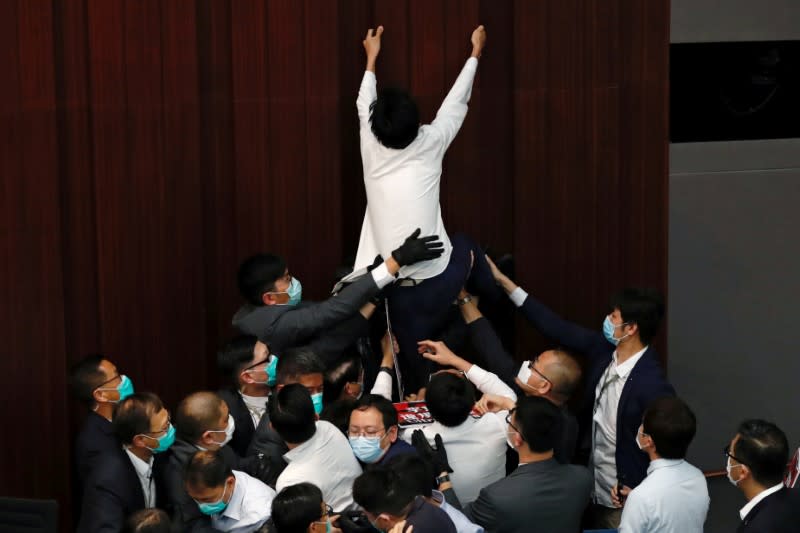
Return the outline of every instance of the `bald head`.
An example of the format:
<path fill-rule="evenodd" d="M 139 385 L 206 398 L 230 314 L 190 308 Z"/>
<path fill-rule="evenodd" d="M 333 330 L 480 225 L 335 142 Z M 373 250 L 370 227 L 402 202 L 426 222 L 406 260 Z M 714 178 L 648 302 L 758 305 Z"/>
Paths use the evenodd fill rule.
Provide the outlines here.
<path fill-rule="evenodd" d="M 580 381 L 581 375 L 581 369 L 575 358 L 569 353 L 562 349 L 554 349 L 542 353 L 539 358 L 539 361 L 542 366 L 542 371 L 552 383 L 552 389 L 551 394 L 562 403 L 568 401 L 576 389 Z"/>
<path fill-rule="evenodd" d="M 174 416 L 174 424 L 179 438 L 193 444 L 198 442 L 205 431 L 217 429 L 224 410 L 227 411 L 227 407 L 223 399 L 213 392 L 202 391 L 191 394 L 182 400 L 177 409 Z"/>

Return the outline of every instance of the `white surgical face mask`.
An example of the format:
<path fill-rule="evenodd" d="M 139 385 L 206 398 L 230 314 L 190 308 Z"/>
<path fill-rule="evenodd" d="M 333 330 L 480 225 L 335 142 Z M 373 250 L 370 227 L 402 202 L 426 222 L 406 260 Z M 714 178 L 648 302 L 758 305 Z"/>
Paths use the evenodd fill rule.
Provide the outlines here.
<path fill-rule="evenodd" d="M 643 451 L 643 447 L 639 439 L 639 436 L 641 432 L 637 431 L 637 433 L 635 437 L 636 443 L 639 449 Z"/>
<path fill-rule="evenodd" d="M 734 480 L 731 474 L 733 468 L 744 466 L 740 464 L 731 465 L 730 461 L 730 457 L 728 457 L 726 463 L 726 467 L 727 477 L 730 483 L 734 485 L 734 486 L 738 486 L 738 484 L 742 479 Z"/>
<path fill-rule="evenodd" d="M 517 377 L 522 384 L 530 386 L 528 382 L 532 374 L 532 372 L 529 367 L 530 365 L 530 361 L 523 361 L 519 371 Z"/>
<path fill-rule="evenodd" d="M 225 430 L 209 430 L 209 432 L 215 433 L 224 431 L 225 435 L 224 440 L 220 443 L 218 443 L 220 447 L 224 446 L 230 442 L 234 433 L 235 429 L 235 422 L 232 416 L 229 413 L 227 425 Z"/>

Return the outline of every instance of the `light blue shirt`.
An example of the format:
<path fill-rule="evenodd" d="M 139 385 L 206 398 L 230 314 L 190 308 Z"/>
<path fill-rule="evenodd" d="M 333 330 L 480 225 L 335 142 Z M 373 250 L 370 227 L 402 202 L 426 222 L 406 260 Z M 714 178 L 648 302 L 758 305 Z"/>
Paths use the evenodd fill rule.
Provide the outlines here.
<path fill-rule="evenodd" d="M 480 526 L 472 522 L 461 512 L 447 503 L 443 493 L 434 489 L 432 492 L 432 497 L 439 505 L 440 509 L 446 513 L 453 523 L 456 529 L 457 533 L 484 533 L 484 529 Z"/>
<path fill-rule="evenodd" d="M 619 533 L 703 533 L 703 527 L 709 507 L 709 499 L 707 483 L 701 471 L 684 460 L 658 459 L 650 463 L 647 477 L 628 496 L 625 502 L 619 529 Z"/>

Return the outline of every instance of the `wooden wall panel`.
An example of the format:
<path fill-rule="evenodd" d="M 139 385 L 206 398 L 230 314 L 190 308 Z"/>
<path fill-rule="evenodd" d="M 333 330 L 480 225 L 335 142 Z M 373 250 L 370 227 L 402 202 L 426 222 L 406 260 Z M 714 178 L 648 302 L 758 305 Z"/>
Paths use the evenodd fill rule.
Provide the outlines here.
<path fill-rule="evenodd" d="M 467 120 L 445 158 L 441 202 L 448 231 L 463 231 L 497 252 L 514 252 L 519 283 L 561 314 L 598 330 L 612 290 L 641 283 L 666 289 L 666 206 L 668 2 L 610 1 L 376 0 L 174 0 L 0 1 L 0 221 L 0 249 L 8 259 L 0 267 L 0 320 L 10 356 L 0 358 L 3 399 L 29 398 L 24 416 L 46 425 L 41 446 L 12 442 L 2 464 L 3 480 L 20 496 L 59 497 L 66 511 L 69 447 L 53 448 L 83 417 L 66 399 L 64 374 L 68 365 L 90 351 L 104 351 L 132 376 L 138 390 L 155 390 L 172 406 L 190 390 L 217 386 L 213 352 L 232 333 L 230 317 L 240 303 L 234 278 L 239 261 L 249 253 L 271 250 L 286 256 L 310 298 L 323 298 L 344 255 L 355 251 L 365 208 L 355 101 L 364 66 L 362 40 L 367 28 L 383 24 L 386 31 L 377 73 L 380 86 L 408 87 L 419 99 L 423 120 L 430 121 L 470 52 L 469 35 L 478 23 L 486 24 L 490 39 L 480 63 Z M 523 326 L 519 355 L 544 348 L 548 342 Z M 4 427 L 17 427 L 22 411 L 8 409 Z M 31 470 L 23 460 L 32 450 L 40 460 Z"/>

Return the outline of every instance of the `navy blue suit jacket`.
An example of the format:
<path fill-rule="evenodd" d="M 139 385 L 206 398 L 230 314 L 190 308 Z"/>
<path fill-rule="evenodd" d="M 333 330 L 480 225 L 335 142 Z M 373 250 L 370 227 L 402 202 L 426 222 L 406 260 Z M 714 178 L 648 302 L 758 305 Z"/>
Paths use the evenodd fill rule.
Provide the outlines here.
<path fill-rule="evenodd" d="M 737 529 L 737 533 L 800 533 L 800 489 L 789 489 L 783 488 L 768 496 L 755 505 L 745 517 Z"/>
<path fill-rule="evenodd" d="M 666 381 L 655 350 L 649 346 L 629 375 L 622 391 L 617 412 L 617 434 L 616 463 L 618 476 L 624 480 L 624 484 L 632 488 L 637 486 L 646 476 L 649 460 L 647 455 L 638 448 L 635 439 L 645 410 L 652 401 L 658 398 L 675 394 L 673 387 Z M 602 375 L 611 362 L 616 347 L 607 341 L 602 332 L 582 327 L 563 319 L 529 294 L 521 308 L 522 313 L 542 334 L 569 349 L 586 356 L 588 364 L 585 379 L 585 394 L 578 415 L 581 436 L 579 442 L 590 444 L 595 391 Z"/>

